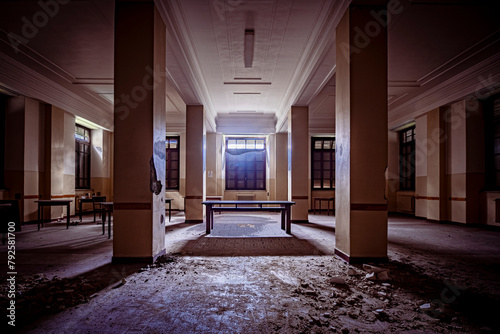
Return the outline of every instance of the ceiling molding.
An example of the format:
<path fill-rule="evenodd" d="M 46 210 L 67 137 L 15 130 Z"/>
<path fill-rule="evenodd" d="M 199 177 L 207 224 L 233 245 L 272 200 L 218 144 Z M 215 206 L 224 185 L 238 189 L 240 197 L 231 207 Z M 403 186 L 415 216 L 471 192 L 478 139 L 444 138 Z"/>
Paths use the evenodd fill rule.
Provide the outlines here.
<path fill-rule="evenodd" d="M 72 83 L 74 85 L 114 85 L 114 79 L 112 78 L 75 78 Z"/>
<path fill-rule="evenodd" d="M 307 83 L 311 81 L 312 76 L 319 65 L 324 59 L 327 52 L 334 42 L 335 28 L 348 7 L 350 1 L 345 0 L 322 3 L 325 8 L 319 12 L 320 17 L 316 20 L 317 23 L 308 39 L 310 41 L 302 51 L 302 54 L 291 80 L 278 111 L 277 112 L 278 124 L 277 129 L 283 129 L 287 124 L 286 119 L 289 108 L 294 105 L 307 87 Z M 330 70 L 321 83 L 325 86 L 334 73 L 333 69 Z M 323 87 L 316 90 L 313 94 L 318 94 Z"/>
<path fill-rule="evenodd" d="M 450 71 L 452 71 L 465 62 L 473 57 L 478 55 L 486 50 L 492 46 L 500 44 L 500 30 L 496 31 L 470 47 L 429 72 L 417 80 L 421 87 L 445 74 Z"/>
<path fill-rule="evenodd" d="M 69 83 L 73 83 L 77 81 L 77 80 L 74 76 L 46 58 L 25 44 L 19 41 L 18 49 L 16 57 L 18 57 L 21 55 L 30 59 L 43 68 L 51 72 L 59 77 Z M 0 40 L 4 43 L 10 48 L 11 47 L 7 37 L 9 33 L 1 29 Z"/>
<path fill-rule="evenodd" d="M 403 88 L 412 87 L 418 87 L 422 86 L 416 81 L 388 81 L 388 87 L 396 88 L 397 87 L 405 87 Z"/>
<path fill-rule="evenodd" d="M 0 73 L 0 83 L 6 86 L 10 89 L 18 92 L 25 96 L 51 104 L 69 112 L 93 122 L 109 130 L 113 130 L 113 117 L 112 106 L 108 110 L 97 105 L 85 98 L 65 88 L 28 67 L 0 52 L 0 67 L 2 70 Z M 101 104 L 106 104 L 103 100 Z"/>
<path fill-rule="evenodd" d="M 453 102 L 471 95 L 479 96 L 479 92 L 486 88 L 488 83 L 496 83 L 500 82 L 500 59 L 496 54 L 487 59 L 450 78 L 423 92 L 417 93 L 399 105 L 389 109 L 389 128 L 393 128 L 409 119 L 413 119 L 433 109 Z"/>
<path fill-rule="evenodd" d="M 192 38 L 189 31 L 187 30 L 188 22 L 187 22 L 179 0 L 174 0 L 170 1 L 156 1 L 160 14 L 164 20 L 168 30 L 174 38 L 171 42 L 175 42 L 174 49 L 178 46 L 186 63 L 180 63 L 184 73 L 188 79 L 189 83 L 193 86 L 194 90 L 199 96 L 199 103 L 203 105 L 206 111 L 208 130 L 215 131 L 216 126 L 215 121 L 216 112 L 203 76 L 201 68 L 197 60 L 196 48 L 192 43 Z M 167 67 L 169 65 L 167 59 Z"/>
<path fill-rule="evenodd" d="M 244 81 L 246 82 L 241 81 L 243 82 L 225 82 L 222 84 L 227 85 L 270 85 L 273 83 L 269 82 L 252 82 Z"/>

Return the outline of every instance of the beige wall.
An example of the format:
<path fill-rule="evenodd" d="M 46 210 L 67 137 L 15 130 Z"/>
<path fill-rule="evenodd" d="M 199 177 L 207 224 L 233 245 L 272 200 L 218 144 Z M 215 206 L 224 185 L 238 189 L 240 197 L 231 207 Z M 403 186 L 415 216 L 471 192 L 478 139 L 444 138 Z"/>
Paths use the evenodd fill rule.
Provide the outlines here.
<path fill-rule="evenodd" d="M 25 141 L 24 158 L 24 193 L 23 198 L 24 202 L 23 207 L 24 217 L 24 221 L 31 221 L 37 219 L 37 203 L 35 203 L 41 193 L 41 189 L 44 178 L 44 137 L 43 139 L 45 122 L 44 115 L 44 105 L 32 99 L 26 98 L 24 134 Z"/>
<path fill-rule="evenodd" d="M 47 199 L 72 199 L 70 214 L 75 214 L 75 147 L 74 140 L 75 116 L 59 108 L 42 103 L 29 98 L 22 97 L 8 98 L 7 107 L 9 111 L 6 116 L 7 125 L 6 130 L 6 169 L 5 173 L 7 190 L 2 192 L 2 197 L 6 199 L 19 199 L 23 221 L 33 221 L 37 219 L 37 205 L 35 201 L 40 198 Z M 96 178 L 99 189 L 107 189 L 110 193 L 110 179 L 109 167 L 105 168 L 94 163 L 93 171 L 98 170 L 101 177 Z M 102 148 L 107 160 L 103 165 L 110 164 L 109 152 L 111 145 L 111 134 L 107 131 L 102 137 Z M 66 216 L 66 209 L 62 207 L 51 207 L 51 210 L 46 210 L 46 219 L 62 218 Z"/>
<path fill-rule="evenodd" d="M 12 97 L 7 99 L 5 118 L 6 123 L 5 132 L 5 169 L 4 173 L 5 179 L 5 186 L 9 194 L 5 196 L 9 199 L 22 199 L 24 192 L 24 149 L 24 121 L 25 97 Z M 21 201 L 20 206 L 23 213 L 23 202 Z"/>

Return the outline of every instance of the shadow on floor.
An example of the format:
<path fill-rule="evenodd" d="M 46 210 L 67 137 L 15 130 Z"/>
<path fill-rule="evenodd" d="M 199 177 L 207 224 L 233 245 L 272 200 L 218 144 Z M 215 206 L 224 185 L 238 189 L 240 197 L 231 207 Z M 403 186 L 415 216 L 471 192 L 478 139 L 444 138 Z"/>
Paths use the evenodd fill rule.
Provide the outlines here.
<path fill-rule="evenodd" d="M 292 226 L 296 225 L 298 226 L 302 226 L 319 230 L 331 233 L 335 233 L 335 226 L 329 226 L 321 224 L 319 224 L 309 221 L 311 222 L 305 223 L 293 223 Z"/>
<path fill-rule="evenodd" d="M 188 241 L 180 251 L 181 255 L 198 256 L 295 256 L 318 255 L 328 255 L 329 253 L 315 246 L 306 240 L 295 238 L 297 237 L 267 237 L 235 238 L 225 238 L 221 237 L 215 238 L 203 236 L 198 239 Z"/>
<path fill-rule="evenodd" d="M 434 319 L 447 323 L 451 323 L 455 317 L 460 316 L 467 320 L 468 324 L 473 327 L 478 328 L 485 326 L 497 333 L 500 333 L 500 320 L 497 315 L 500 314 L 500 298 L 486 292 L 473 289 L 466 286 L 460 286 L 444 278 L 429 275 L 425 270 L 420 267 L 398 261 L 390 261 L 379 266 L 390 270 L 389 275 L 391 279 L 389 282 L 392 286 L 397 287 L 413 295 L 415 300 L 423 300 L 420 304 L 415 307 L 422 313 Z M 353 265 L 362 271 L 363 265 Z M 426 308 L 420 308 L 420 306 L 428 304 Z M 374 292 L 379 291 L 376 288 Z"/>
<path fill-rule="evenodd" d="M 16 296 L 16 329 L 19 330 L 23 327 L 30 324 L 44 316 L 57 313 L 69 307 L 87 302 L 94 297 L 101 291 L 111 286 L 115 288 L 125 284 L 128 277 L 137 272 L 146 265 L 142 264 L 112 264 L 110 263 L 74 277 L 61 279 L 55 278 L 50 280 L 40 277 L 27 281 L 15 281 L 18 285 L 18 296 Z M 9 299 L 3 298 L 0 302 L 0 307 L 5 310 L 8 306 Z"/>

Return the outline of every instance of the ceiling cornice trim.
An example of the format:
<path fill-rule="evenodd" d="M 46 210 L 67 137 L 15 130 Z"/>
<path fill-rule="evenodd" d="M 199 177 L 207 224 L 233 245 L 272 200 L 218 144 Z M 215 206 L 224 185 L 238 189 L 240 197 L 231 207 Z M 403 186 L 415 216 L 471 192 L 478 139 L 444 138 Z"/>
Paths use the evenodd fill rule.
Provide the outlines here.
<path fill-rule="evenodd" d="M 422 86 L 427 84 L 459 66 L 460 65 L 473 57 L 478 55 L 486 50 L 492 46 L 500 44 L 500 30 L 497 30 L 480 41 L 455 56 L 429 72 L 420 78 L 415 82 Z"/>
<path fill-rule="evenodd" d="M 324 2 L 322 8 L 329 5 L 329 9 L 319 11 L 323 18 L 317 20 L 318 23 L 309 37 L 310 41 L 304 49 L 291 80 L 277 113 L 278 122 L 277 123 L 277 132 L 287 126 L 287 114 L 290 108 L 297 100 L 306 87 L 318 65 L 322 61 L 328 50 L 327 46 L 334 42 L 334 30 L 341 18 L 344 14 L 350 2 L 349 0 L 339 0 L 329 4 Z M 324 79 L 323 85 L 327 83 L 329 79 Z M 333 68 L 328 74 L 333 76 Z M 320 92 L 322 88 L 316 90 L 316 94 Z"/>
<path fill-rule="evenodd" d="M 25 96 L 51 104 L 69 112 L 93 122 L 109 130 L 113 130 L 113 115 L 111 105 L 109 110 L 104 109 L 53 81 L 19 62 L 0 52 L 0 66 L 3 70 L 0 73 L 0 82 L 11 89 Z"/>
<path fill-rule="evenodd" d="M 389 108 L 389 128 L 393 128 L 397 126 L 401 123 L 410 119 L 414 119 L 437 107 L 443 106 L 468 96 L 479 97 L 481 90 L 487 88 L 484 81 L 489 82 L 496 83 L 500 82 L 500 60 L 497 55 L 493 55 L 485 60 L 446 80 L 418 95 L 393 108 Z"/>
<path fill-rule="evenodd" d="M 178 48 L 186 62 L 180 64 L 185 75 L 188 80 L 189 84 L 200 100 L 199 103 L 203 105 L 206 111 L 206 118 L 208 130 L 215 131 L 216 126 L 215 119 L 216 114 L 214 105 L 212 101 L 202 73 L 201 68 L 197 60 L 197 55 L 195 47 L 191 42 L 192 38 L 186 29 L 187 23 L 180 4 L 179 0 L 172 0 L 167 3 L 164 1 L 156 1 L 157 7 L 167 27 L 171 34 L 175 39 L 171 45 Z"/>

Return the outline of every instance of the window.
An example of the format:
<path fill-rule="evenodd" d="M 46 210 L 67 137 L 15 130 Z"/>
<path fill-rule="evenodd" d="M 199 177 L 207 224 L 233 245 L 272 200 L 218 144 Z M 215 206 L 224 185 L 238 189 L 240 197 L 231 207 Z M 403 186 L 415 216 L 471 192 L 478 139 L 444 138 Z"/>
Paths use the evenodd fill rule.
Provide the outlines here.
<path fill-rule="evenodd" d="M 486 143 L 485 141 L 486 173 L 486 188 L 489 190 L 498 190 L 500 187 L 500 95 L 496 95 L 485 101 L 485 135 Z"/>
<path fill-rule="evenodd" d="M 266 190 L 266 153 L 265 138 L 226 138 L 226 190 Z"/>
<path fill-rule="evenodd" d="M 90 189 L 90 129 L 89 129 L 77 124 L 75 127 L 75 189 Z"/>
<path fill-rule="evenodd" d="M 317 137 L 311 137 L 311 143 L 312 147 L 311 151 L 312 167 L 311 165 L 312 177 L 312 190 L 318 190 L 322 189 L 327 190 L 335 189 L 335 137 L 329 137 L 323 138 Z"/>
<path fill-rule="evenodd" d="M 179 145 L 180 141 L 178 136 L 170 136 L 166 138 L 166 185 L 165 189 L 175 190 L 179 190 L 179 160 L 180 154 Z"/>
<path fill-rule="evenodd" d="M 400 190 L 415 190 L 415 128 L 414 126 L 401 131 L 399 132 L 400 140 L 399 144 L 400 152 Z"/>

